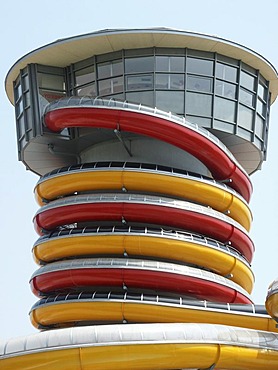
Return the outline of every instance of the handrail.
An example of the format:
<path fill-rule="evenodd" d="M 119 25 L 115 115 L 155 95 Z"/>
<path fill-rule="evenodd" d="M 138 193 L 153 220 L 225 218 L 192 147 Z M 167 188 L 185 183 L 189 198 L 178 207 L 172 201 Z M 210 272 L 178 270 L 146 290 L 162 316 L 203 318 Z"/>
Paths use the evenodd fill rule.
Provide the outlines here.
<path fill-rule="evenodd" d="M 228 156 L 241 170 L 244 174 L 248 175 L 244 168 L 240 165 L 236 159 L 226 146 L 215 136 L 207 130 L 200 126 L 195 123 L 190 122 L 183 117 L 159 109 L 146 106 L 141 104 L 131 103 L 125 100 L 125 101 L 107 99 L 99 97 L 91 98 L 93 97 L 86 96 L 80 97 L 72 96 L 70 97 L 62 98 L 49 103 L 45 108 L 43 113 L 43 117 L 49 112 L 54 110 L 63 108 L 68 107 L 75 107 L 79 106 L 86 107 L 106 107 L 111 109 L 116 108 L 132 111 L 150 114 L 156 116 L 172 121 L 178 124 L 189 128 L 197 132 L 216 144 L 219 148 L 225 152 Z"/>

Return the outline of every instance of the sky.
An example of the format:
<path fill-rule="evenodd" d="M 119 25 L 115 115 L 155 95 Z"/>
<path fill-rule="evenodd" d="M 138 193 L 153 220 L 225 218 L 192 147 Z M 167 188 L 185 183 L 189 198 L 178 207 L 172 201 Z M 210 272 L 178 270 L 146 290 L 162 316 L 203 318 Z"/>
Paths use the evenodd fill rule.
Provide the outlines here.
<path fill-rule="evenodd" d="M 33 196 L 33 189 L 39 177 L 25 170 L 24 164 L 18 162 L 15 127 L 14 110 L 6 96 L 4 86 L 5 77 L 10 67 L 22 56 L 32 50 L 61 38 L 87 33 L 103 29 L 130 28 L 168 27 L 218 36 L 245 45 L 262 55 L 278 68 L 278 31 L 277 24 L 278 4 L 277 0 L 228 0 L 197 0 L 193 1 L 183 0 L 160 1 L 107 0 L 102 2 L 91 0 L 49 0 L 44 3 L 32 0 L 1 2 L 0 11 L 1 56 L 0 63 L 0 189 L 0 241 L 0 285 L 1 289 L 0 304 L 0 340 L 36 332 L 29 320 L 28 313 L 31 307 L 36 301 L 29 288 L 29 279 L 37 267 L 32 259 L 31 250 L 37 236 L 33 228 L 32 219 L 38 208 Z M 268 286 L 278 275 L 278 246 L 276 232 L 278 228 L 277 164 L 278 156 L 278 100 L 272 107 L 270 122 L 269 142 L 267 160 L 263 165 L 262 170 L 252 176 L 254 191 L 251 204 L 254 219 L 251 231 L 251 236 L 255 244 L 256 251 L 252 267 L 256 277 L 255 286 L 252 296 L 255 303 L 264 304 Z"/>

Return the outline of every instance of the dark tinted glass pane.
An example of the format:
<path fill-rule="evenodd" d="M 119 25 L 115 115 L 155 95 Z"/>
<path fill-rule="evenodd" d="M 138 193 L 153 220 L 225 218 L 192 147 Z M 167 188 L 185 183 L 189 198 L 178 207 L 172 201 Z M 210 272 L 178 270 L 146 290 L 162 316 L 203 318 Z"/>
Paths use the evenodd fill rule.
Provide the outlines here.
<path fill-rule="evenodd" d="M 235 99 L 236 93 L 236 85 L 231 84 L 223 81 L 217 80 L 216 79 L 215 93 L 222 96 L 233 99 Z"/>
<path fill-rule="evenodd" d="M 212 97 L 209 95 L 204 94 L 187 92 L 186 95 L 186 114 L 202 115 L 211 116 Z"/>
<path fill-rule="evenodd" d="M 245 90 L 241 88 L 240 90 L 239 97 L 240 102 L 241 102 L 245 104 L 250 106 L 254 106 L 254 102 L 255 98 L 254 94 Z"/>
<path fill-rule="evenodd" d="M 184 75 L 180 74 L 156 74 L 156 89 L 168 89 L 177 90 L 184 89 Z"/>
<path fill-rule="evenodd" d="M 217 63 L 216 66 L 216 77 L 229 81 L 234 82 L 236 82 L 237 74 L 237 68 L 235 67 L 229 66 L 221 63 Z"/>
<path fill-rule="evenodd" d="M 172 57 L 166 56 L 157 56 L 156 59 L 156 71 L 171 72 L 184 72 L 184 66 L 185 58 L 183 57 L 178 57 L 170 56 Z"/>
<path fill-rule="evenodd" d="M 215 97 L 214 113 L 215 117 L 215 118 L 227 121 L 231 121 L 234 122 L 235 120 L 235 110 L 236 106 L 234 102 L 230 100 L 219 98 L 220 97 Z"/>
<path fill-rule="evenodd" d="M 93 81 L 95 79 L 94 66 L 90 66 L 88 67 L 83 69 L 75 72 L 75 74 L 76 86 L 83 85 Z"/>
<path fill-rule="evenodd" d="M 212 79 L 208 78 L 201 77 L 197 76 L 188 76 L 187 79 L 187 89 L 189 90 L 193 90 L 207 92 L 211 92 L 212 90 Z"/>
<path fill-rule="evenodd" d="M 187 58 L 187 72 L 192 73 L 202 74 L 207 75 L 212 75 L 213 73 L 213 61 L 206 60 L 194 58 Z"/>
<path fill-rule="evenodd" d="M 238 124 L 242 127 L 251 131 L 252 130 L 253 116 L 253 112 L 252 110 L 248 108 L 243 106 L 240 103 L 239 107 Z"/>
<path fill-rule="evenodd" d="M 184 112 L 184 92 L 172 91 L 157 91 L 156 94 L 156 107 L 165 111 L 170 111 L 173 113 L 179 114 L 183 114 Z"/>
<path fill-rule="evenodd" d="M 153 76 L 151 75 L 139 75 L 135 76 L 127 76 L 126 83 L 126 90 L 140 90 L 153 89 Z"/>
<path fill-rule="evenodd" d="M 118 75 L 123 74 L 123 65 L 122 60 L 117 60 L 119 61 L 115 61 L 109 62 L 99 63 L 97 67 L 98 73 L 98 78 L 100 79 L 114 76 Z"/>
<path fill-rule="evenodd" d="M 153 71 L 154 69 L 154 57 L 150 56 L 151 57 L 145 57 L 131 58 L 125 59 L 125 71 L 126 73 L 143 72 Z"/>
<path fill-rule="evenodd" d="M 153 92 L 151 91 L 144 91 L 140 92 L 132 92 L 126 93 L 126 99 L 127 101 L 137 103 L 148 106 L 153 106 L 154 103 L 153 98 Z"/>
<path fill-rule="evenodd" d="M 254 88 L 255 78 L 252 76 L 243 71 L 241 71 L 240 78 L 240 85 L 250 90 L 254 90 Z"/>

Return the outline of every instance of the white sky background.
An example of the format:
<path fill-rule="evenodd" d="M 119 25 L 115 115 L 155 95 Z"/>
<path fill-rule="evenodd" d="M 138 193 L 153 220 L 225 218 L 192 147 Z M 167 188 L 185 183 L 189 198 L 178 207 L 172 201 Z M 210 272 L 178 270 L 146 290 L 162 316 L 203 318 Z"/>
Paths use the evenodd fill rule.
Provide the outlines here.
<path fill-rule="evenodd" d="M 37 238 L 32 225 L 32 219 L 38 207 L 33 197 L 33 189 L 38 177 L 25 169 L 24 165 L 17 160 L 17 153 L 14 110 L 6 97 L 4 86 L 4 79 L 10 67 L 22 56 L 34 49 L 61 38 L 87 33 L 101 29 L 126 28 L 167 27 L 215 35 L 241 44 L 254 50 L 262 55 L 278 68 L 278 29 L 277 24 L 278 4 L 277 0 L 209 0 L 173 0 L 169 1 L 145 0 L 132 1 L 116 0 L 96 1 L 92 0 L 49 0 L 45 2 L 13 0 L 0 3 L 0 15 L 1 54 L 0 63 L 0 136 L 1 140 L 0 151 L 0 312 L 0 340 L 36 332 L 29 321 L 28 312 L 36 300 L 30 291 L 28 282 L 32 274 L 37 268 L 32 258 L 31 248 Z M 256 278 L 255 288 L 252 295 L 255 303 L 264 303 L 268 285 L 278 276 L 278 244 L 276 232 L 278 228 L 278 202 L 277 191 L 278 176 L 277 172 L 278 148 L 278 100 L 272 107 L 269 138 L 268 157 L 261 171 L 252 176 L 254 191 L 251 203 L 254 219 L 251 233 L 256 249 L 253 268 Z"/>

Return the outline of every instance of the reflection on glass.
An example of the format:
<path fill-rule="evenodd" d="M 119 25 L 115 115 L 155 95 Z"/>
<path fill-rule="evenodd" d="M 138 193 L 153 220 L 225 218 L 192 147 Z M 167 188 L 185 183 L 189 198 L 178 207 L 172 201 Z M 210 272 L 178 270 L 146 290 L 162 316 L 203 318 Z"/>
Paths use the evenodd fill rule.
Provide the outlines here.
<path fill-rule="evenodd" d="M 100 63 L 97 65 L 98 77 L 99 79 L 106 78 L 114 76 L 123 74 L 123 65 L 122 60 L 115 60 L 117 61 L 112 61 L 108 62 Z"/>
<path fill-rule="evenodd" d="M 157 56 L 156 59 L 156 71 L 167 72 L 184 72 L 185 59 L 184 57 L 168 56 Z"/>
<path fill-rule="evenodd" d="M 204 94 L 194 93 L 190 92 L 186 92 L 186 108 L 185 113 L 188 114 L 200 115 L 207 116 L 211 116 L 212 102 L 212 96 Z"/>
<path fill-rule="evenodd" d="M 213 73 L 213 61 L 206 60 L 188 57 L 187 60 L 187 72 L 191 73 L 195 73 L 205 75 L 212 75 Z"/>
<path fill-rule="evenodd" d="M 240 87 L 240 91 L 239 98 L 240 102 L 241 102 L 249 106 L 254 106 L 254 94 L 251 93 L 241 88 Z"/>
<path fill-rule="evenodd" d="M 156 89 L 168 89 L 177 90 L 184 89 L 184 75 L 182 74 L 156 74 L 156 81 L 155 85 Z"/>
<path fill-rule="evenodd" d="M 28 75 L 25 75 L 23 78 L 23 85 L 24 91 L 28 90 L 29 88 L 29 79 Z"/>
<path fill-rule="evenodd" d="M 189 90 L 193 90 L 207 92 L 212 92 L 212 80 L 213 79 L 209 78 L 194 76 L 188 76 L 187 79 L 187 89 Z"/>
<path fill-rule="evenodd" d="M 241 71 L 240 78 L 240 85 L 250 90 L 254 90 L 254 88 L 255 78 L 252 76 L 243 71 Z"/>
<path fill-rule="evenodd" d="M 93 84 L 91 84 L 81 87 L 77 89 L 76 90 L 76 95 L 79 96 L 90 96 L 95 97 L 96 95 L 96 86 L 94 82 Z"/>
<path fill-rule="evenodd" d="M 234 67 L 220 63 L 216 63 L 216 77 L 217 77 L 221 79 L 233 82 L 236 82 L 237 78 L 237 69 L 238 68 Z"/>
<path fill-rule="evenodd" d="M 233 101 L 225 99 L 219 97 L 215 97 L 214 110 L 214 115 L 216 119 L 219 119 L 227 121 L 234 122 L 235 120 L 235 111 L 236 105 Z"/>
<path fill-rule="evenodd" d="M 257 115 L 256 117 L 255 134 L 261 139 L 265 138 L 264 137 L 264 121 L 261 117 Z"/>
<path fill-rule="evenodd" d="M 29 91 L 25 93 L 24 94 L 24 103 L 25 107 L 29 106 L 30 104 L 30 93 Z"/>
<path fill-rule="evenodd" d="M 261 99 L 266 100 L 266 88 L 260 83 L 259 82 L 258 89 L 258 94 Z"/>
<path fill-rule="evenodd" d="M 16 113 L 18 117 L 23 111 L 23 101 L 21 98 L 16 105 Z"/>
<path fill-rule="evenodd" d="M 228 98 L 235 99 L 236 95 L 236 85 L 226 82 L 218 80 L 216 80 L 215 91 L 216 94 L 219 95 L 223 96 Z"/>
<path fill-rule="evenodd" d="M 147 57 L 143 57 L 129 58 L 125 59 L 125 73 L 145 72 L 149 72 L 154 70 L 154 58 L 153 56 L 149 56 Z"/>
<path fill-rule="evenodd" d="M 46 89 L 56 90 L 65 91 L 65 85 L 64 76 L 55 75 L 51 74 L 42 73 L 38 73 L 37 75 L 38 79 L 38 83 L 39 87 Z"/>
<path fill-rule="evenodd" d="M 157 91 L 156 94 L 156 107 L 160 109 L 165 111 L 169 111 L 176 114 L 184 114 L 184 92 L 172 91 Z"/>
<path fill-rule="evenodd" d="M 264 103 L 258 98 L 257 101 L 257 112 L 261 114 L 264 118 L 265 116 L 266 108 L 266 104 Z"/>
<path fill-rule="evenodd" d="M 62 98 L 66 96 L 65 92 L 55 91 L 43 89 L 41 89 L 39 90 L 40 94 L 40 104 L 44 104 L 52 101 L 61 99 Z"/>
<path fill-rule="evenodd" d="M 99 95 L 104 95 L 111 94 L 123 91 L 123 77 L 118 77 L 116 78 L 104 80 L 99 81 L 98 85 L 99 89 Z"/>
<path fill-rule="evenodd" d="M 140 92 L 130 92 L 126 93 L 126 101 L 136 103 L 148 106 L 154 106 L 153 91 L 144 91 Z"/>
<path fill-rule="evenodd" d="M 77 86 L 78 86 L 86 84 L 95 80 L 95 75 L 94 66 L 90 66 L 88 67 L 83 69 L 75 72 L 76 87 Z"/>
<path fill-rule="evenodd" d="M 15 98 L 16 100 L 20 97 L 22 96 L 22 89 L 21 84 L 18 84 L 15 88 Z"/>
<path fill-rule="evenodd" d="M 135 76 L 127 76 L 126 81 L 126 89 L 129 90 L 136 90 L 149 89 L 153 89 L 153 76 L 151 75 L 139 75 Z"/>
<path fill-rule="evenodd" d="M 253 111 L 250 109 L 240 104 L 239 105 L 238 120 L 238 124 L 242 127 L 246 129 L 251 131 L 252 130 L 253 122 Z"/>
<path fill-rule="evenodd" d="M 25 117 L 21 116 L 18 121 L 18 131 L 19 137 L 20 139 L 23 135 L 24 137 L 25 131 L 25 129 L 24 118 Z"/>

